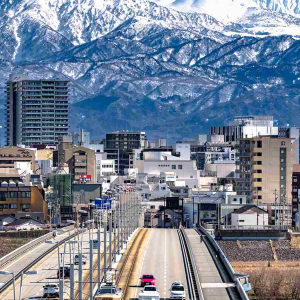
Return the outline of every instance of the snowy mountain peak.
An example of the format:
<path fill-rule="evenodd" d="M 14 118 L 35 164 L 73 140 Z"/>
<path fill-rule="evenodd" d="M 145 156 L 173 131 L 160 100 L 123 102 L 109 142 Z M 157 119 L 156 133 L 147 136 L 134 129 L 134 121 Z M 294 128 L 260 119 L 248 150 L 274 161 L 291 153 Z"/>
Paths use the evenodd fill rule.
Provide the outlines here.
<path fill-rule="evenodd" d="M 221 19 L 229 21 L 235 21 L 239 18 L 246 12 L 247 8 L 254 7 L 260 9 L 266 9 L 278 12 L 296 15 L 300 15 L 300 0 L 150 0 L 164 6 L 171 7 L 180 11 L 197 12 L 206 13 L 218 19 Z"/>

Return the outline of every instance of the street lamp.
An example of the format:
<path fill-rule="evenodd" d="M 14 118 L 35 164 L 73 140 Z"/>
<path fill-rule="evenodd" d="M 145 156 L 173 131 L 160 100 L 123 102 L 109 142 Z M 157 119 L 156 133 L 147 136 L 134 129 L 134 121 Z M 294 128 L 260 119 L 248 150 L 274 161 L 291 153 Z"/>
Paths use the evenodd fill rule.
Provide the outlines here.
<path fill-rule="evenodd" d="M 12 275 L 13 277 L 13 286 L 14 300 L 16 300 L 16 296 L 15 285 L 15 273 L 13 272 L 8 271 L 0 270 L 0 274 L 3 275 Z"/>
<path fill-rule="evenodd" d="M 22 272 L 21 275 L 20 289 L 19 296 L 19 300 L 23 299 L 22 298 L 22 289 L 23 281 L 23 277 L 24 273 L 26 275 L 37 275 L 38 273 L 38 271 L 34 270 L 36 271 L 30 271 Z"/>

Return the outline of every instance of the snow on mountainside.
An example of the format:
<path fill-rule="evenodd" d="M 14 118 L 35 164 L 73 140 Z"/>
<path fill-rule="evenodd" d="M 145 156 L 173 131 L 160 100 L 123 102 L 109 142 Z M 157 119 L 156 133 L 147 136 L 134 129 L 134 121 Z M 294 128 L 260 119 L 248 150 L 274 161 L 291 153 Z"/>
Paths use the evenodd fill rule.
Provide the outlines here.
<path fill-rule="evenodd" d="M 254 7 L 260 9 L 266 9 L 282 13 L 300 15 L 300 0 L 151 0 L 161 5 L 171 7 L 180 11 L 196 12 L 201 13 L 206 13 L 218 19 L 222 19 L 231 21 L 235 21 L 239 18 L 246 12 L 247 8 Z"/>
<path fill-rule="evenodd" d="M 288 122 L 299 125 L 300 51 L 299 31 L 300 25 L 296 7 L 288 6 L 290 2 L 286 0 L 286 9 L 294 9 L 294 16 L 284 14 L 278 9 L 265 9 L 272 1 L 256 1 L 256 5 L 265 2 L 265 7 L 256 8 L 242 7 L 243 11 L 236 22 L 223 22 L 207 14 L 181 12 L 147 0 L 2 0 L 0 4 L 0 58 L 2 99 L 4 99 L 4 84 L 11 72 L 26 72 L 33 78 L 68 78 L 71 82 L 71 129 L 86 128 L 96 137 L 101 137 L 106 131 L 123 129 L 146 130 L 151 137 L 158 136 L 168 127 L 168 137 L 186 136 L 205 131 L 212 124 L 220 124 L 238 114 L 272 114 L 282 123 Z M 183 4 L 200 8 L 205 1 L 168 1 L 171 6 Z M 242 1 L 229 1 L 239 8 Z M 247 4 L 254 2 L 243 0 Z"/>

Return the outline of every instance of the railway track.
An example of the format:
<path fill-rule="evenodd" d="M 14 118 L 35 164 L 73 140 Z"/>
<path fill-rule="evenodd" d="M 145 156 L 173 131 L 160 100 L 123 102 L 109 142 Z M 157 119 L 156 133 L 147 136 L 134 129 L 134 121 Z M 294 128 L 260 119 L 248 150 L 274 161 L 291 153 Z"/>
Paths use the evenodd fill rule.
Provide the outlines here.
<path fill-rule="evenodd" d="M 123 292 L 122 296 L 122 300 L 128 299 L 126 297 L 126 296 L 129 283 L 138 255 L 140 249 L 144 241 L 148 231 L 148 229 L 140 229 L 138 233 L 134 239 L 128 251 L 125 256 L 122 264 L 117 276 L 116 285 L 117 283 L 118 288 L 121 288 Z"/>

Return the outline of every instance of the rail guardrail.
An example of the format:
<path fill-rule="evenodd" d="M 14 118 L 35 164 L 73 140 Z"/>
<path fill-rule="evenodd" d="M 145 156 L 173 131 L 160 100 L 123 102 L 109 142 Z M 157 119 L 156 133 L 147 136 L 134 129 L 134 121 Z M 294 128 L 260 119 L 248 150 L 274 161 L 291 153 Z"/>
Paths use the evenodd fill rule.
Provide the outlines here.
<path fill-rule="evenodd" d="M 6 255 L 0 259 L 0 269 L 8 263 L 17 258 L 28 251 L 35 247 L 41 243 L 42 243 L 48 239 L 53 237 L 52 231 L 40 237 L 35 239 L 16 249 L 10 253 Z M 70 225 L 72 226 L 64 227 L 65 232 L 60 233 L 62 234 L 69 231 L 74 229 L 74 225 Z"/>
<path fill-rule="evenodd" d="M 21 275 L 23 273 L 27 271 L 40 261 L 42 259 L 57 248 L 59 246 L 60 246 L 70 239 L 85 231 L 85 229 L 83 229 L 72 234 L 64 239 L 60 241 L 52 247 L 38 257 L 17 273 L 13 275 L 15 275 L 15 280 L 17 280 Z M 4 283 L 0 288 L 0 295 L 11 285 L 13 284 L 13 278 Z"/>
<path fill-rule="evenodd" d="M 179 237 L 182 247 L 183 256 L 187 272 L 188 282 L 188 283 L 190 287 L 191 299 L 196 300 L 204 300 L 204 297 L 202 289 L 196 264 L 190 243 L 185 231 L 184 230 L 182 226 L 178 231 Z"/>
<path fill-rule="evenodd" d="M 233 282 L 235 283 L 236 289 L 239 295 L 242 300 L 249 300 L 249 298 L 242 284 L 239 279 L 237 277 L 235 272 L 226 256 L 218 244 L 206 230 L 204 227 L 201 226 L 195 230 L 205 235 L 207 239 L 216 252 L 222 262 L 230 277 Z"/>

